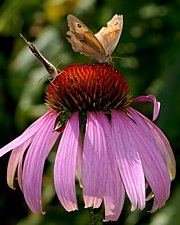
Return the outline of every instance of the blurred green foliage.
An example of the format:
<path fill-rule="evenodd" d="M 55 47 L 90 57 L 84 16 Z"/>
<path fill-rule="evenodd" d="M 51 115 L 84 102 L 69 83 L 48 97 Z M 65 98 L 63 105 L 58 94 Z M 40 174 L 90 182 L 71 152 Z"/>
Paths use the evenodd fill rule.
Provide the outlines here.
<path fill-rule="evenodd" d="M 67 22 L 66 17 L 68 13 L 72 13 L 81 19 L 92 31 L 97 32 L 116 13 L 124 15 L 124 24 L 122 36 L 113 56 L 114 65 L 118 70 L 123 72 L 129 83 L 133 96 L 148 94 L 154 94 L 161 103 L 161 111 L 157 123 L 170 140 L 177 162 L 177 171 L 179 170 L 180 164 L 179 152 L 180 148 L 180 73 L 180 0 L 140 0 L 135 2 L 128 0 L 115 1 L 101 0 L 59 0 L 55 1 L 47 0 L 43 1 L 35 0 L 1 0 L 0 5 L 0 125 L 0 147 L 7 143 L 23 131 L 30 123 L 43 114 L 46 110 L 43 99 L 48 81 L 48 73 L 31 53 L 19 35 L 21 33 L 36 45 L 41 52 L 56 66 L 60 69 L 70 64 L 92 62 L 89 58 L 73 52 L 70 45 L 66 40 Z M 19 190 L 13 191 L 6 186 L 6 168 L 8 160 L 8 155 L 0 159 L 0 184 L 0 212 L 2 225 L 49 225 L 64 224 L 83 225 L 88 224 L 88 213 L 84 210 L 79 188 L 77 190 L 80 201 L 80 211 L 68 213 L 61 207 L 54 192 L 53 181 L 53 164 L 55 152 L 52 152 L 48 159 L 44 175 L 43 199 L 46 215 L 33 215 L 28 209 Z M 176 178 L 173 182 L 171 196 L 166 206 L 153 214 L 143 211 L 130 212 L 130 203 L 126 201 L 120 220 L 110 224 L 133 225 L 180 225 L 180 185 L 178 171 Z M 140 109 L 144 114 L 151 116 L 152 109 L 149 105 L 141 104 Z"/>

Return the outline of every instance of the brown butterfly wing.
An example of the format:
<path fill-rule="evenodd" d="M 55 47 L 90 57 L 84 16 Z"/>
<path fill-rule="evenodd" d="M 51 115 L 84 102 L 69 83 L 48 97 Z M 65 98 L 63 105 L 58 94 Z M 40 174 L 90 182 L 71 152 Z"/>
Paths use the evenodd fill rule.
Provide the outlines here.
<path fill-rule="evenodd" d="M 68 15 L 67 19 L 68 21 L 68 25 L 70 30 L 66 33 L 69 35 L 68 41 L 72 44 L 72 47 L 75 52 L 79 52 L 91 58 L 93 58 L 99 61 L 100 62 L 104 62 L 104 58 L 106 58 L 106 53 L 103 47 L 91 30 L 78 19 L 74 16 L 72 15 Z"/>
<path fill-rule="evenodd" d="M 95 34 L 96 37 L 102 45 L 105 50 L 107 55 L 111 55 L 111 54 L 114 50 L 118 42 L 121 35 L 122 30 L 123 26 L 123 16 L 121 15 L 116 15 L 118 14 L 114 15 L 112 19 L 107 23 L 107 27 L 103 27 L 99 32 Z"/>

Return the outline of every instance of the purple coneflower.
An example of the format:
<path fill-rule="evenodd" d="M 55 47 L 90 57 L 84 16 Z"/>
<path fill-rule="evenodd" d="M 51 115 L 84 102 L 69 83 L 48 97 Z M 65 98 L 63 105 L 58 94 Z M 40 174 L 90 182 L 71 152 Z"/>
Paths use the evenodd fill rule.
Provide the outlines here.
<path fill-rule="evenodd" d="M 75 179 L 77 178 L 81 185 L 85 207 L 99 208 L 103 202 L 105 209 L 105 220 L 117 220 L 121 212 L 126 194 L 132 205 L 132 211 L 138 208 L 143 209 L 146 203 L 146 190 L 150 190 L 150 194 L 147 198 L 154 197 L 154 202 L 151 210 L 152 212 L 164 205 L 169 197 L 171 182 L 175 175 L 175 160 L 169 143 L 167 139 L 160 129 L 151 121 L 139 112 L 131 107 L 131 104 L 137 102 L 150 102 L 154 103 L 153 121 L 157 118 L 159 112 L 160 104 L 154 96 L 141 96 L 131 100 L 128 84 L 123 75 L 110 65 L 97 63 L 98 64 L 80 65 L 74 65 L 64 68 L 54 80 L 49 84 L 46 95 L 46 103 L 50 109 L 40 118 L 24 131 L 24 133 L 4 147 L 0 149 L 0 156 L 12 150 L 8 165 L 7 176 L 7 180 L 10 187 L 14 188 L 13 182 L 17 169 L 18 182 L 27 203 L 33 213 L 43 213 L 41 195 L 42 178 L 45 161 L 53 146 L 61 135 L 58 147 L 54 167 L 54 182 L 57 195 L 64 208 L 68 211 L 77 210 L 78 206 L 76 196 Z"/>

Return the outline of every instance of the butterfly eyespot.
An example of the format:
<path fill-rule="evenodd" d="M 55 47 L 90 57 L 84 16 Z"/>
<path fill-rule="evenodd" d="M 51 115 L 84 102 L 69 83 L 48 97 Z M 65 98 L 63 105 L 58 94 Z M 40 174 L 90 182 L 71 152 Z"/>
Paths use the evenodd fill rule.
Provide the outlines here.
<path fill-rule="evenodd" d="M 83 26 L 81 24 L 77 23 L 77 27 L 81 28 Z"/>
<path fill-rule="evenodd" d="M 120 25 L 119 24 L 119 22 L 117 20 L 114 24 L 114 26 Z"/>

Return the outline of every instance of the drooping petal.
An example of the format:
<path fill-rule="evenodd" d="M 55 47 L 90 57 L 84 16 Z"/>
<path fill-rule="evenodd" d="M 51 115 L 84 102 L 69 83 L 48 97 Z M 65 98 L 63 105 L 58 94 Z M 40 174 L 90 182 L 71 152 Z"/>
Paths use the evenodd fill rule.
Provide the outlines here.
<path fill-rule="evenodd" d="M 107 179 L 107 145 L 105 132 L 103 128 L 102 122 L 103 112 L 97 112 L 99 113 L 92 112 L 88 112 L 87 120 L 84 141 L 83 157 L 82 170 L 83 193 L 84 198 L 85 207 L 91 207 L 98 208 L 100 205 L 105 194 Z"/>
<path fill-rule="evenodd" d="M 121 213 L 124 204 L 125 192 L 124 186 L 122 182 L 120 174 L 116 163 L 115 158 L 114 150 L 112 144 L 112 136 L 110 123 L 105 114 L 101 113 L 101 124 L 103 129 L 105 133 L 107 146 L 107 153 L 108 157 L 106 163 L 108 167 L 106 189 L 104 198 L 105 214 L 105 221 L 116 221 L 119 217 Z"/>
<path fill-rule="evenodd" d="M 76 165 L 76 176 L 79 182 L 80 187 L 82 188 L 82 153 L 83 155 L 82 143 L 81 136 L 79 136 L 79 144 L 77 152 Z"/>
<path fill-rule="evenodd" d="M 23 145 L 23 148 L 19 157 L 18 168 L 18 183 L 21 190 L 23 191 L 23 178 L 22 180 L 23 169 L 24 153 L 28 146 L 30 145 L 32 137 L 30 140 Z M 51 137 L 50 143 L 48 149 L 52 149 L 52 148 L 54 145 L 57 139 L 60 134 L 59 132 L 54 131 Z"/>
<path fill-rule="evenodd" d="M 50 110 L 47 112 L 41 117 L 37 120 L 30 126 L 18 137 L 8 144 L 2 148 L 0 150 L 0 157 L 2 156 L 13 149 L 19 146 L 25 142 L 35 134 L 43 125 L 49 118 L 57 113 L 52 110 Z"/>
<path fill-rule="evenodd" d="M 62 135 L 60 143 L 58 149 L 55 161 L 54 170 L 54 180 L 56 192 L 60 201 L 64 208 L 68 211 L 76 210 L 78 209 L 76 196 L 75 179 L 76 161 L 77 157 L 77 153 L 79 145 L 79 137 L 80 133 L 79 128 L 79 124 L 78 113 L 74 112 L 68 121 L 68 122 Z"/>
<path fill-rule="evenodd" d="M 127 108 L 130 114 L 133 118 L 135 122 L 134 124 L 129 122 L 129 128 L 131 131 L 132 135 L 134 135 L 135 145 L 139 147 L 137 148 L 142 162 L 145 175 L 147 181 L 153 192 L 155 197 L 154 204 L 152 210 L 153 211 L 158 208 L 162 207 L 165 203 L 169 196 L 170 190 L 170 178 L 163 158 L 161 152 L 160 147 L 157 143 L 152 132 L 149 127 L 144 120 L 137 112 L 137 111 L 131 108 Z"/>
<path fill-rule="evenodd" d="M 121 179 L 116 163 L 112 164 L 110 163 L 108 167 L 108 175 L 107 180 L 106 193 L 104 198 L 105 212 L 105 221 L 110 221 L 108 220 L 114 221 L 118 220 L 119 217 L 121 213 L 124 203 L 125 195 L 125 191 L 124 186 Z"/>
<path fill-rule="evenodd" d="M 19 159 L 23 145 L 21 145 L 19 146 L 12 151 L 9 159 L 7 170 L 7 180 L 8 186 L 12 188 L 13 189 L 15 189 L 14 184 L 14 178 L 16 170 L 18 165 Z"/>
<path fill-rule="evenodd" d="M 138 147 L 139 147 L 136 143 L 136 138 L 129 127 L 129 123 L 134 123 L 125 113 L 121 111 L 113 110 L 112 113 L 112 133 L 113 147 L 115 152 L 116 162 L 124 184 L 126 192 L 132 204 L 132 209 L 130 210 L 135 210 L 138 205 L 141 210 L 145 207 L 145 181 L 143 169 L 141 162 L 140 155 L 139 157 Z"/>
<path fill-rule="evenodd" d="M 144 120 L 150 128 L 151 131 L 154 137 L 154 139 L 156 139 L 158 146 L 159 144 L 159 149 L 160 149 L 165 162 L 168 169 L 171 180 L 173 180 L 175 178 L 176 172 L 176 164 L 173 152 L 169 142 L 165 135 L 162 132 L 159 128 L 146 117 L 140 113 L 138 112 L 137 112 Z"/>
<path fill-rule="evenodd" d="M 32 138 L 31 138 L 23 144 L 14 149 L 13 150 L 11 153 L 8 164 L 7 171 L 7 182 L 9 186 L 10 187 L 14 189 L 15 189 L 14 186 L 14 178 L 17 167 L 19 163 L 23 157 L 24 153 L 26 149 L 29 145 L 32 140 Z"/>
<path fill-rule="evenodd" d="M 43 213 L 42 208 L 41 190 L 42 184 L 42 177 L 44 165 L 46 159 L 51 149 L 49 148 L 51 139 L 55 124 L 56 119 L 58 115 L 59 114 L 51 114 L 45 122 L 40 128 L 36 134 L 27 152 L 26 157 L 24 163 L 22 179 L 23 181 L 23 191 L 25 199 L 29 207 L 32 211 L 34 213 Z"/>
<path fill-rule="evenodd" d="M 30 139 L 23 144 L 23 147 L 19 156 L 18 169 L 18 183 L 21 190 L 22 191 L 23 191 L 22 182 L 23 165 L 24 158 L 24 154 L 26 150 L 32 141 L 33 137 L 30 138 Z"/>
<path fill-rule="evenodd" d="M 158 116 L 160 108 L 160 102 L 157 101 L 155 96 L 151 95 L 147 96 L 140 96 L 134 99 L 133 99 L 132 103 L 137 102 L 152 102 L 154 104 L 153 117 L 153 121 L 156 120 L 156 119 Z"/>

